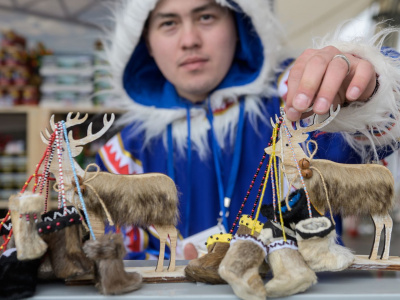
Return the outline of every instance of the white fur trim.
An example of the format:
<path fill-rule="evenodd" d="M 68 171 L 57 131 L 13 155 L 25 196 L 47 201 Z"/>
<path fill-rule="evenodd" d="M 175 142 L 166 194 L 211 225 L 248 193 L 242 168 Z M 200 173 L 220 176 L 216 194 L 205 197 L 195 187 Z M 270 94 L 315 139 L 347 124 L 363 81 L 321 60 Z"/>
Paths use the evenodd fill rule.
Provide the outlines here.
<path fill-rule="evenodd" d="M 23 214 L 40 213 L 44 211 L 44 205 L 45 199 L 44 195 L 36 194 L 31 193 L 33 192 L 24 192 L 23 194 L 19 194 L 14 196 L 15 197 L 11 196 L 9 200 L 9 209 L 14 211 L 18 211 L 18 213 Z"/>
<path fill-rule="evenodd" d="M 311 234 L 316 234 L 328 229 L 332 226 L 332 222 L 329 218 L 322 216 L 324 217 L 307 218 L 309 219 L 302 220 L 296 224 L 296 231 L 300 231 L 304 233 Z M 296 238 L 298 241 L 304 239 L 298 234 L 296 234 Z M 314 238 L 321 238 L 318 236 L 314 236 L 316 237 L 311 237 Z M 334 231 L 334 228 L 332 228 L 332 231 Z"/>
<path fill-rule="evenodd" d="M 125 67 L 141 37 L 144 24 L 150 12 L 156 5 L 159 0 L 124 0 L 118 2 L 119 8 L 114 12 L 115 30 L 109 37 L 110 43 L 105 42 L 105 48 L 106 58 L 109 62 L 112 75 L 112 92 L 116 105 L 129 111 L 116 124 L 121 125 L 127 125 L 134 122 L 141 123 L 136 130 L 145 132 L 145 146 L 154 138 L 163 137 L 166 142 L 166 125 L 173 123 L 173 132 L 174 142 L 180 154 L 184 154 L 187 142 L 186 109 L 160 109 L 145 106 L 135 103 L 126 93 L 122 85 L 122 78 Z M 247 95 L 245 112 L 251 120 L 251 124 L 255 127 L 257 117 L 266 122 L 267 118 L 262 113 L 260 96 L 275 93 L 268 83 L 274 79 L 273 71 L 279 62 L 279 50 L 282 31 L 269 7 L 269 1 L 261 0 L 236 0 L 240 7 L 252 20 L 255 29 L 259 35 L 264 46 L 264 64 L 258 78 L 251 83 L 244 86 L 228 88 L 216 91 L 210 95 L 212 110 L 219 109 L 225 105 L 225 101 L 232 100 L 237 101 L 238 96 Z M 194 149 L 199 152 L 200 158 L 205 158 L 209 151 L 207 132 L 210 126 L 205 118 L 205 109 L 191 109 L 192 123 L 192 129 L 191 136 Z M 229 132 L 233 137 L 232 130 L 236 127 L 238 111 L 233 110 L 229 115 L 215 117 L 214 129 L 220 146 L 224 149 L 224 137 Z M 229 6 L 227 0 L 216 0 L 221 6 Z"/>
<path fill-rule="evenodd" d="M 400 60 L 384 56 L 380 51 L 384 38 L 390 33 L 395 30 L 389 29 L 380 32 L 369 39 L 359 37 L 351 41 L 342 41 L 338 39 L 340 29 L 331 37 L 327 36 L 317 44 L 316 48 L 321 48 L 330 45 L 335 46 L 344 53 L 350 53 L 369 61 L 375 68 L 376 72 L 379 76 L 380 86 L 376 94 L 369 101 L 362 103 L 358 102 L 354 102 L 347 107 L 343 107 L 338 115 L 331 123 L 321 130 L 331 132 L 336 132 L 341 131 L 348 143 L 364 157 L 368 154 L 365 148 L 365 142 L 354 139 L 353 133 L 359 132 L 366 136 L 369 144 L 373 145 L 372 151 L 377 158 L 376 147 L 393 143 L 400 135 L 400 115 L 399 111 L 400 105 Z M 372 132 L 372 128 L 386 134 L 376 137 Z M 385 127 L 391 123 L 395 123 L 390 131 Z"/>

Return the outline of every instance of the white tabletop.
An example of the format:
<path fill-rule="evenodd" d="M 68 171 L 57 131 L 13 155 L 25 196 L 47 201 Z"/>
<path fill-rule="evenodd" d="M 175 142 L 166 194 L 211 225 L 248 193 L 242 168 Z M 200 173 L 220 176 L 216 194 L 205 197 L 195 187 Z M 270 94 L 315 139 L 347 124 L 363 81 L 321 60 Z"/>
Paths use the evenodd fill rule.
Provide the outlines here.
<path fill-rule="evenodd" d="M 144 284 L 142 288 L 134 292 L 128 294 L 115 296 L 104 296 L 100 295 L 94 286 L 67 286 L 62 283 L 39 283 L 35 296 L 31 299 L 83 299 L 133 299 L 137 300 L 160 299 L 189 299 L 193 300 L 198 299 L 237 299 L 229 285 L 211 285 L 200 283 L 172 283 Z M 398 277 L 398 272 L 384 271 L 369 271 L 351 270 L 334 273 L 325 272 L 318 274 L 318 283 L 314 286 L 304 293 L 285 298 L 286 299 L 321 299 L 325 300 L 336 299 L 350 299 L 354 300 L 359 299 L 400 299 L 400 277 Z M 147 265 L 151 262 L 133 262 L 128 265 L 135 265 L 142 264 Z"/>

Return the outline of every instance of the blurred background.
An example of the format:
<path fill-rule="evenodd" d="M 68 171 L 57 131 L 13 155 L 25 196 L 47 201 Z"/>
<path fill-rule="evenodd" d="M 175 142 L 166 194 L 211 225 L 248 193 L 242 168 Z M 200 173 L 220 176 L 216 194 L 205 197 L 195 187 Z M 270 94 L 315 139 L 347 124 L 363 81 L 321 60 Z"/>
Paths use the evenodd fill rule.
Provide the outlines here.
<path fill-rule="evenodd" d="M 112 6 L 112 0 L 0 0 L 0 202 L 0 217 L 6 213 L 8 195 L 19 191 L 39 160 L 45 148 L 39 139 L 39 131 L 46 127 L 51 115 L 55 113 L 56 121 L 64 118 L 69 111 L 88 112 L 95 122 L 99 113 L 108 112 L 122 113 L 110 106 L 107 91 L 110 87 L 105 79 L 110 76 L 107 72 L 107 63 L 103 58 L 103 49 L 99 39 L 112 24 L 108 7 Z M 375 24 L 382 20 L 391 19 L 384 26 L 400 26 L 400 1 L 396 0 L 335 0 L 270 0 L 287 33 L 287 39 L 297 54 L 308 47 L 312 47 L 312 37 L 321 37 L 342 25 L 342 37 L 348 39 L 358 35 L 372 36 L 375 32 Z M 374 228 L 370 220 L 349 218 L 345 222 L 345 243 L 361 254 L 368 254 Z M 397 182 L 399 177 L 398 152 L 383 161 L 393 173 Z M 92 159 L 102 141 L 91 143 L 91 148 L 85 150 L 80 160 L 86 166 Z M 385 41 L 386 45 L 396 49 L 400 49 L 398 36 L 394 34 Z M 395 222 L 400 223 L 400 210 L 397 206 L 393 214 Z M 78 131 L 76 135 L 86 134 Z"/>

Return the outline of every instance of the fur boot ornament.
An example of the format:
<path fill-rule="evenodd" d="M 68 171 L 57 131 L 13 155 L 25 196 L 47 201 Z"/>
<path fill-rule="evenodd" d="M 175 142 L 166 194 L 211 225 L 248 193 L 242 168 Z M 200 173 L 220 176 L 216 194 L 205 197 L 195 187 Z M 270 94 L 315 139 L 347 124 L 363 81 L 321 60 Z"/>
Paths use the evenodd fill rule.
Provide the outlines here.
<path fill-rule="evenodd" d="M 296 237 L 299 249 L 299 251 L 307 263 L 315 272 L 326 271 L 340 271 L 349 267 L 353 262 L 355 258 L 350 250 L 336 243 L 336 234 L 335 227 L 329 218 L 325 217 L 318 217 L 303 220 L 296 224 Z"/>
<path fill-rule="evenodd" d="M 95 274 L 96 286 L 101 293 L 105 295 L 114 295 L 127 293 L 139 289 L 142 283 L 142 276 L 137 272 L 127 273 L 124 268 L 123 259 L 126 253 L 125 247 L 123 243 L 123 239 L 121 234 L 106 234 L 95 240 L 89 240 L 84 244 L 83 249 L 88 257 L 95 262 Z"/>
<path fill-rule="evenodd" d="M 262 300 L 266 299 L 267 293 L 262 279 L 259 273 L 259 269 L 262 264 L 267 253 L 267 248 L 261 241 L 249 235 L 242 236 L 237 236 L 232 239 L 230 247 L 219 267 L 219 273 L 222 278 L 228 282 L 237 296 L 242 299 L 251 300 Z"/>
<path fill-rule="evenodd" d="M 27 260 L 22 261 L 17 258 L 17 253 L 16 248 L 12 248 L 5 251 L 0 257 L 0 299 L 19 299 L 31 297 L 34 295 L 37 283 L 37 274 L 41 259 Z"/>
<path fill-rule="evenodd" d="M 189 279 L 197 282 L 201 282 L 213 284 L 220 284 L 227 283 L 219 276 L 218 269 L 222 260 L 229 249 L 232 238 L 232 234 L 224 234 L 220 233 L 212 236 L 207 240 L 206 244 L 208 252 L 207 254 L 201 257 L 190 261 L 185 269 L 185 276 Z M 242 215 L 236 235 L 243 235 L 250 234 L 254 224 L 255 226 L 255 230 L 254 235 L 257 237 L 262 228 L 263 224 L 257 221 L 251 219 L 250 215 Z M 265 273 L 269 270 L 265 268 L 266 264 L 263 264 L 262 272 Z"/>
<path fill-rule="evenodd" d="M 21 194 L 12 195 L 9 200 L 9 208 L 11 212 L 11 217 L 13 229 L 13 233 L 17 250 L 17 256 L 18 260 L 32 260 L 43 256 L 47 249 L 47 245 L 39 236 L 36 229 L 36 225 L 40 220 L 40 216 L 44 209 L 44 204 L 45 200 L 44 196 L 30 192 L 25 192 Z"/>
<path fill-rule="evenodd" d="M 295 241 L 291 239 L 283 240 L 282 237 L 274 237 L 272 228 L 266 228 L 262 230 L 259 238 L 263 243 L 267 245 L 267 259 L 273 273 L 273 278 L 265 284 L 266 294 L 269 297 L 283 297 L 299 293 L 304 291 L 317 282 L 317 278 L 315 274 L 306 263 L 297 249 L 297 246 Z"/>
<path fill-rule="evenodd" d="M 190 260 L 188 264 L 185 269 L 185 276 L 189 279 L 198 282 L 203 282 L 213 284 L 222 284 L 226 282 L 219 276 L 218 271 L 219 266 L 221 262 L 228 250 L 230 246 L 230 242 L 232 238 L 232 234 L 224 234 L 220 233 L 209 237 L 206 243 L 208 253 L 201 257 L 196 259 Z"/>
<path fill-rule="evenodd" d="M 56 278 L 63 279 L 69 279 L 89 273 L 93 271 L 93 265 L 92 261 L 88 259 L 82 249 L 82 222 L 81 217 L 74 206 L 66 206 L 66 215 L 64 215 L 64 208 L 50 211 L 42 215 L 43 222 L 38 223 L 38 232 L 49 247 L 48 252 L 49 260 L 45 261 L 46 263 L 50 262 L 51 267 L 47 264 L 40 269 L 41 272 L 40 277 L 46 277 L 51 276 L 50 270 L 52 269 Z"/>

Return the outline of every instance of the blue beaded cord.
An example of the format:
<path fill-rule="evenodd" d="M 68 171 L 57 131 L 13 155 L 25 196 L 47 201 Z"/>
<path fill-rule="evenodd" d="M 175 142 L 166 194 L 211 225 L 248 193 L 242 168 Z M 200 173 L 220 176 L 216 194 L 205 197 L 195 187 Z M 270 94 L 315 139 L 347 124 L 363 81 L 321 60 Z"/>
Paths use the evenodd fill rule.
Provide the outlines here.
<path fill-rule="evenodd" d="M 89 218 L 86 208 L 83 198 L 79 183 L 79 181 L 76 174 L 76 170 L 74 165 L 74 161 L 72 155 L 69 142 L 67 133 L 67 129 L 63 120 L 62 123 L 64 134 L 66 144 L 73 173 L 74 178 L 76 185 L 80 201 L 87 221 L 89 229 L 91 235 L 93 240 L 96 240 Z"/>

